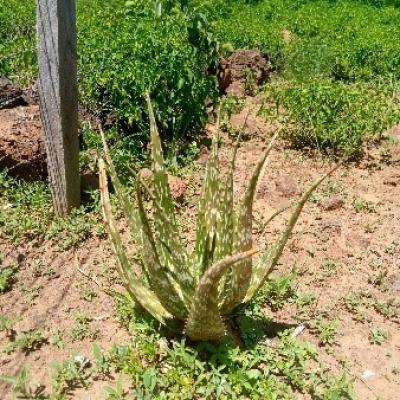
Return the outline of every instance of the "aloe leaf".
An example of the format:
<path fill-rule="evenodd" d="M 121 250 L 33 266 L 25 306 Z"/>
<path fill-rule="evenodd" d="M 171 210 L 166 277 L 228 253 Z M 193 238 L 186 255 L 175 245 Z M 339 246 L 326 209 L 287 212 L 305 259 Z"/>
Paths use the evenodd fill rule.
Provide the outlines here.
<path fill-rule="evenodd" d="M 252 279 L 244 300 L 246 302 L 251 300 L 264 283 L 268 276 L 272 272 L 280 258 L 288 240 L 306 203 L 312 194 L 324 180 L 335 172 L 340 167 L 341 163 L 339 163 L 326 174 L 322 177 L 315 181 L 299 200 L 295 209 L 292 214 L 280 239 L 272 245 L 268 247 L 267 251 L 263 254 L 258 265 L 254 269 Z"/>
<path fill-rule="evenodd" d="M 165 308 L 177 318 L 181 320 L 185 319 L 187 315 L 187 309 L 184 300 L 180 297 L 167 272 L 168 268 L 161 261 L 153 234 L 151 230 L 150 224 L 144 209 L 140 185 L 138 183 L 136 188 L 139 214 L 141 222 L 141 227 L 144 234 L 143 253 L 142 257 L 147 271 L 149 283 L 151 288 L 157 296 Z"/>
<path fill-rule="evenodd" d="M 138 213 L 136 209 L 132 204 L 123 187 L 114 166 L 107 142 L 103 130 L 100 131 L 102 139 L 105 158 L 107 164 L 107 170 L 109 173 L 118 198 L 118 200 L 122 208 L 124 215 L 127 220 L 129 230 L 131 237 L 137 248 L 136 253 L 140 252 L 143 244 L 142 237 L 140 230 L 138 230 L 139 223 L 140 221 Z"/>
<path fill-rule="evenodd" d="M 234 252 L 242 252 L 250 250 L 253 244 L 252 237 L 253 203 L 260 174 L 263 170 L 278 134 L 278 132 L 272 139 L 263 155 L 258 162 L 251 178 L 240 207 L 235 228 L 235 233 L 233 249 Z M 231 278 L 231 288 L 222 305 L 221 310 L 223 314 L 228 314 L 237 306 L 242 302 L 247 292 L 250 285 L 252 274 L 252 265 L 251 258 L 243 261 L 232 271 Z"/>
<path fill-rule="evenodd" d="M 226 333 L 225 325 L 219 310 L 219 295 L 218 291 L 220 280 L 229 268 L 245 259 L 251 258 L 258 250 L 255 249 L 234 255 L 226 257 L 211 266 L 204 274 L 199 283 L 194 296 L 187 323 L 186 322 L 185 332 L 188 337 L 193 340 L 204 340 L 217 341 L 224 337 Z"/>
<path fill-rule="evenodd" d="M 133 273 L 123 245 L 122 240 L 112 213 L 109 195 L 106 171 L 104 162 L 101 158 L 99 161 L 99 182 L 103 215 L 106 223 L 106 227 L 111 241 L 113 251 L 117 258 L 117 267 L 121 277 L 124 286 L 130 296 L 156 319 L 160 322 L 164 324 L 173 318 L 172 314 L 165 309 L 155 294 L 143 285 L 141 281 L 135 277 Z"/>
<path fill-rule="evenodd" d="M 234 189 L 233 178 L 237 153 L 241 137 L 241 133 L 234 146 L 231 158 L 230 167 L 227 175 L 225 184 L 220 188 L 220 217 L 217 225 L 218 245 L 216 251 L 216 260 L 220 260 L 226 256 L 232 254 L 233 249 L 234 227 L 234 203 L 233 199 Z M 227 296 L 230 297 L 232 285 L 231 282 L 231 271 L 229 270 L 221 280 L 220 287 L 220 303 L 222 303 Z"/>
<path fill-rule="evenodd" d="M 151 153 L 153 164 L 153 168 L 154 198 L 157 205 L 154 211 L 154 217 L 157 245 L 160 259 L 163 265 L 173 272 L 178 279 L 178 283 L 186 287 L 194 286 L 194 280 L 188 269 L 188 256 L 185 248 L 182 244 L 179 229 L 175 219 L 174 210 L 174 206 L 168 182 L 168 175 L 165 168 L 162 149 L 161 142 L 155 119 L 154 113 L 149 94 L 146 93 L 150 123 Z"/>
<path fill-rule="evenodd" d="M 216 134 L 213 139 L 211 154 L 206 167 L 206 175 L 199 204 L 197 224 L 196 241 L 196 264 L 199 270 L 198 272 L 199 276 L 212 264 L 214 256 L 213 254 L 214 248 L 211 246 L 215 245 L 217 237 L 217 222 L 220 217 L 219 202 L 219 193 L 218 150 L 218 138 Z M 206 265 L 204 262 L 205 258 L 208 262 Z"/>

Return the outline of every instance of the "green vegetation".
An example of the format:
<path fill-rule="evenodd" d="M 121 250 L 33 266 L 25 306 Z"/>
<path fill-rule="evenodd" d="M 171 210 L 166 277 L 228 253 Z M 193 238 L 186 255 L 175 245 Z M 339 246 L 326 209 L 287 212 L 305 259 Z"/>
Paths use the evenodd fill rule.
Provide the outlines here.
<path fill-rule="evenodd" d="M 15 266 L 1 267 L 0 268 L 0 294 L 1 294 L 7 291 L 11 288 L 11 286 L 14 281 L 14 276 L 18 270 L 18 266 L 13 265 Z"/>
<path fill-rule="evenodd" d="M 27 354 L 40 348 L 44 344 L 48 342 L 42 331 L 37 329 L 34 329 L 26 332 L 23 332 L 18 335 L 9 343 L 7 345 L 4 350 L 8 354 L 9 354 L 15 351 L 22 351 Z"/>
<path fill-rule="evenodd" d="M 215 102 L 217 94 L 216 67 L 219 58 L 227 48 L 257 48 L 267 54 L 279 79 L 274 79 L 266 88 L 269 100 L 277 104 L 286 137 L 299 147 L 313 147 L 325 151 L 352 156 L 359 156 L 364 141 L 379 140 L 387 128 L 400 121 L 399 102 L 400 59 L 399 28 L 400 9 L 395 1 L 301 0 L 289 3 L 282 0 L 261 1 L 231 0 L 166 0 L 158 2 L 141 0 L 78 1 L 79 61 L 81 99 L 89 110 L 96 112 L 107 126 L 118 125 L 126 134 L 117 133 L 119 152 L 140 157 L 141 150 L 147 139 L 148 118 L 143 95 L 148 88 L 156 107 L 156 120 L 164 136 L 178 140 L 198 131 L 207 119 L 206 106 Z M 36 76 L 34 33 L 34 0 L 23 1 L 11 0 L 0 5 L 0 74 L 13 78 L 27 86 Z M 248 90 L 253 91 L 250 71 L 246 79 Z"/>
<path fill-rule="evenodd" d="M 23 238 L 39 240 L 44 238 L 53 239 L 61 250 L 66 250 L 75 246 L 91 235 L 102 235 L 102 227 L 99 223 L 99 216 L 94 201 L 73 211 L 70 215 L 64 218 L 56 217 L 53 212 L 49 188 L 43 183 L 31 183 L 9 177 L 5 171 L 0 171 L 0 237 L 13 241 L 17 241 Z M 0 293 L 2 287 L 0 279 Z"/>
<path fill-rule="evenodd" d="M 306 83 L 283 84 L 279 83 L 267 86 L 267 100 L 268 108 L 264 107 L 262 111 L 270 116 L 272 112 L 270 106 L 271 100 L 276 106 L 276 116 L 282 121 L 284 134 L 299 148 L 314 147 L 320 150 L 351 156 L 358 156 L 362 149 L 363 140 L 379 141 L 383 133 L 389 128 L 400 121 L 400 114 L 399 103 L 392 88 L 377 85 L 355 84 L 350 85 L 345 83 L 314 79 Z"/>
<path fill-rule="evenodd" d="M 370 343 L 372 344 L 376 344 L 380 345 L 385 342 L 388 338 L 388 333 L 387 329 L 380 327 L 372 327 L 369 332 L 368 338 Z"/>

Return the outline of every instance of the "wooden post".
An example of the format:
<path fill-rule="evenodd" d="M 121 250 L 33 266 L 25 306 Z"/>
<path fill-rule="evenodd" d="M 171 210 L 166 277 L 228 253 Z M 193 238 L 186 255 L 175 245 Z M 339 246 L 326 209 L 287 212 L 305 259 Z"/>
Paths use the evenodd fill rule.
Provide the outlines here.
<path fill-rule="evenodd" d="M 39 80 L 39 92 L 42 124 L 44 128 L 48 169 L 55 213 L 62 216 L 80 204 L 79 148 L 78 131 L 78 100 L 76 54 L 76 19 L 75 0 L 37 0 L 37 24 L 38 46 Z"/>

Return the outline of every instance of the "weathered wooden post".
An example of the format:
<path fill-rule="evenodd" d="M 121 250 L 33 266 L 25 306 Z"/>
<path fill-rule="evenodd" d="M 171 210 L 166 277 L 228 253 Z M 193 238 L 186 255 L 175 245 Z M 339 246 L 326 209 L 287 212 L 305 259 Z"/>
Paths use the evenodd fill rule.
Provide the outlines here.
<path fill-rule="evenodd" d="M 55 212 L 59 215 L 67 214 L 73 207 L 79 206 L 80 201 L 79 150 L 78 129 L 78 106 L 76 40 L 76 19 L 75 0 L 37 0 L 37 25 L 39 76 L 39 92 L 42 124 L 44 128 L 48 168 Z"/>

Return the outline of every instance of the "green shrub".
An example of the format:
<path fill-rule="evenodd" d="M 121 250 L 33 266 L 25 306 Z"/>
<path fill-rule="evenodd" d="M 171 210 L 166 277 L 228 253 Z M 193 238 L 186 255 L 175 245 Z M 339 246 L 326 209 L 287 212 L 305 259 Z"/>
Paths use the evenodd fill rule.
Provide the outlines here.
<path fill-rule="evenodd" d="M 310 146 L 325 151 L 331 151 L 349 156 L 355 156 L 361 153 L 363 141 L 380 139 L 383 133 L 389 128 L 400 121 L 400 111 L 398 101 L 390 90 L 379 86 L 374 87 L 360 84 L 354 85 L 348 85 L 340 82 L 322 81 L 313 80 L 303 84 L 283 85 L 277 84 L 266 89 L 268 93 L 283 115 L 285 135 L 298 147 Z M 263 112 L 268 112 L 265 107 Z"/>
<path fill-rule="evenodd" d="M 82 97 L 87 102 L 95 102 L 95 107 L 106 113 L 112 112 L 130 128 L 137 132 L 147 129 L 147 109 L 143 100 L 143 92 L 149 87 L 157 108 L 156 119 L 162 131 L 175 138 L 183 137 L 197 131 L 206 122 L 205 101 L 214 99 L 217 93 L 216 77 L 206 73 L 209 68 L 214 68 L 218 57 L 217 44 L 210 33 L 208 23 L 202 14 L 182 11 L 178 1 L 163 2 L 160 16 L 155 15 L 154 3 L 143 0 L 130 1 L 126 3 L 115 0 L 106 3 L 92 0 L 94 9 L 89 13 L 83 9 L 87 5 L 81 3 L 79 44 L 80 48 L 80 80 Z"/>

